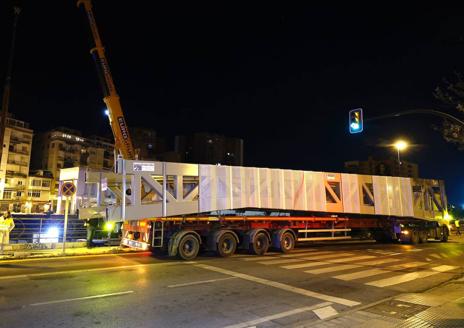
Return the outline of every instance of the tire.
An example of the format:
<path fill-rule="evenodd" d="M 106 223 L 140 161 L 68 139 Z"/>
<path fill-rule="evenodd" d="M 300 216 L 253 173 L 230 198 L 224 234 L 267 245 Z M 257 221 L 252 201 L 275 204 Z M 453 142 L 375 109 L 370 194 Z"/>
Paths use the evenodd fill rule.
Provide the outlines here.
<path fill-rule="evenodd" d="M 448 240 L 449 235 L 449 231 L 447 226 L 443 226 L 442 231 L 441 241 L 443 242 L 447 242 Z"/>
<path fill-rule="evenodd" d="M 193 235 L 192 234 L 188 234 L 183 236 L 179 243 L 178 248 L 178 255 L 181 259 L 186 260 L 192 260 L 196 258 L 198 254 L 200 248 L 200 244 L 198 239 Z"/>
<path fill-rule="evenodd" d="M 221 235 L 221 236 L 218 240 L 217 244 L 217 248 L 216 251 L 219 256 L 223 257 L 227 257 L 231 256 L 235 253 L 237 246 L 237 241 L 234 235 L 230 233 L 225 233 Z"/>
<path fill-rule="evenodd" d="M 419 239 L 419 232 L 416 230 L 411 230 L 410 237 L 410 243 L 414 245 L 418 244 L 420 240 Z"/>
<path fill-rule="evenodd" d="M 250 245 L 249 249 L 251 254 L 260 255 L 264 255 L 267 251 L 269 247 L 269 239 L 267 235 L 263 232 L 260 232 L 255 235 L 254 239 Z"/>
<path fill-rule="evenodd" d="M 295 246 L 295 238 L 293 234 L 291 232 L 287 231 L 281 235 L 279 251 L 280 251 L 283 253 L 289 253 Z"/>
<path fill-rule="evenodd" d="M 427 233 L 426 231 L 420 231 L 419 234 L 419 243 L 427 243 L 428 238 Z"/>

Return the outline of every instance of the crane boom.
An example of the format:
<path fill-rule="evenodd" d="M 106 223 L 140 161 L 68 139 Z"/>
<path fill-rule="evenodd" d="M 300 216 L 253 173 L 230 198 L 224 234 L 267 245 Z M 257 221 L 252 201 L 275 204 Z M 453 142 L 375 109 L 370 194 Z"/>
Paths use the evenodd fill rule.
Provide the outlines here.
<path fill-rule="evenodd" d="M 124 159 L 136 159 L 136 155 L 125 119 L 118 95 L 113 81 L 108 62 L 105 55 L 105 51 L 99 34 L 92 8 L 91 0 L 78 0 L 77 6 L 83 5 L 89 20 L 90 27 L 95 44 L 95 48 L 91 49 L 91 53 L 97 66 L 97 70 L 101 84 L 103 89 L 104 97 L 103 99 L 107 107 L 110 124 L 115 141 L 115 147 L 116 149 Z"/>

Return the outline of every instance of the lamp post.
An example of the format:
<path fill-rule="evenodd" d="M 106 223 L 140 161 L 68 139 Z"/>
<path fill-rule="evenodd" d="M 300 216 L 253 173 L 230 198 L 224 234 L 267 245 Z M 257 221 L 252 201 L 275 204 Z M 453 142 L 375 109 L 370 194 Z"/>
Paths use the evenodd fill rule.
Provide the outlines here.
<path fill-rule="evenodd" d="M 401 164 L 402 164 L 400 156 L 400 152 L 404 150 L 408 147 L 408 143 L 406 141 L 402 140 L 397 140 L 393 145 L 396 150 L 397 150 L 398 166 L 398 175 L 400 175 Z"/>

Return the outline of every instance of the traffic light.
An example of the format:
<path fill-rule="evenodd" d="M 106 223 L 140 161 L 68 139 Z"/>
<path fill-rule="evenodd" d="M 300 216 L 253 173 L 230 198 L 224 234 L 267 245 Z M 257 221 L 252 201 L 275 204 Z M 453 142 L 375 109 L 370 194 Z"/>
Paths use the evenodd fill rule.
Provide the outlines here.
<path fill-rule="evenodd" d="M 363 113 L 362 108 L 356 108 L 358 109 L 354 109 L 349 112 L 349 130 L 351 134 L 359 133 L 363 131 Z"/>

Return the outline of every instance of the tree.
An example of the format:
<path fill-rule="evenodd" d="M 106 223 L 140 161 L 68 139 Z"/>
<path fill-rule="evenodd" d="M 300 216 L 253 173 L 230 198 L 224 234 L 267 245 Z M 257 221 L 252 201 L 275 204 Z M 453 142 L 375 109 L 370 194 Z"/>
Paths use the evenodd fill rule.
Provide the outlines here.
<path fill-rule="evenodd" d="M 433 94 L 435 98 L 441 102 L 445 106 L 456 110 L 459 112 L 458 116 L 464 117 L 464 80 L 462 74 L 456 72 L 452 80 L 444 79 L 442 86 L 436 87 Z M 435 128 L 440 131 L 446 141 L 457 144 L 460 150 L 464 150 L 464 126 L 452 121 L 445 119 L 440 127 Z"/>

